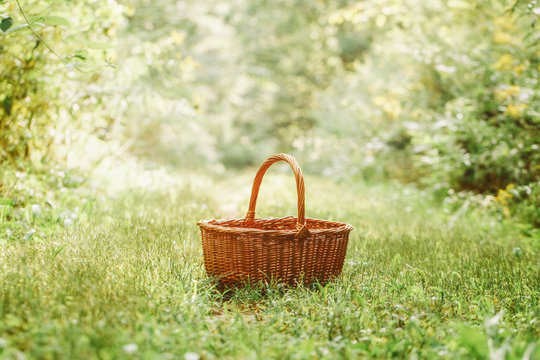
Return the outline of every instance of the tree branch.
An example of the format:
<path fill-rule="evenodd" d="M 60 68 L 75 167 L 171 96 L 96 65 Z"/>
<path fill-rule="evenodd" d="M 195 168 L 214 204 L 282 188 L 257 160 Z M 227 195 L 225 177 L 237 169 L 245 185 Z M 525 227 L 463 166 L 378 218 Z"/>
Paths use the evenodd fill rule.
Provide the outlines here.
<path fill-rule="evenodd" d="M 20 4 L 19 0 L 16 0 L 17 5 L 27 24 L 32 33 L 42 42 L 43 42 L 48 49 L 62 62 L 66 62 L 44 39 L 32 28 L 31 24 L 28 19 Z"/>

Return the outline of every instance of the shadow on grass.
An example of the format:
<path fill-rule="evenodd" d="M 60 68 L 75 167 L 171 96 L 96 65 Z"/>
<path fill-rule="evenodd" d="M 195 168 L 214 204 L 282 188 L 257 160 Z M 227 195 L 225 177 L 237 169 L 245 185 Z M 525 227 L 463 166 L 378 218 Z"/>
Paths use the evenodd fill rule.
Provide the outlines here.
<path fill-rule="evenodd" d="M 286 283 L 274 278 L 270 278 L 264 281 L 252 282 L 247 279 L 239 284 L 233 285 L 222 283 L 219 278 L 213 277 L 207 277 L 208 285 L 212 286 L 212 293 L 224 301 L 256 302 L 271 299 L 276 299 L 281 298 L 286 295 L 291 291 L 304 292 L 318 292 L 324 289 L 328 289 L 333 287 L 340 277 L 335 277 L 322 282 L 316 281 L 306 282 L 301 278 L 291 283 Z"/>

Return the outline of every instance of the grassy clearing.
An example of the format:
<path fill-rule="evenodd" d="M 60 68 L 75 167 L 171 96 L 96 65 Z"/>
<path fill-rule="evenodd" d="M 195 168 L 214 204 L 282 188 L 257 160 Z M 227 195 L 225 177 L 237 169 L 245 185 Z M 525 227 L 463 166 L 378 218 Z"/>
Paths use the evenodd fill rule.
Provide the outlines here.
<path fill-rule="evenodd" d="M 141 174 L 135 181 L 109 183 L 102 192 L 79 191 L 77 198 L 61 196 L 54 211 L 35 213 L 25 210 L 37 234 L 27 238 L 21 224 L 4 217 L 0 231 L 0 358 L 59 358 L 109 359 L 188 358 L 277 358 L 281 359 L 378 357 L 461 358 L 540 358 L 540 241 L 522 236 L 511 226 L 470 212 L 449 215 L 423 193 L 411 188 L 390 185 L 336 184 L 327 179 L 307 177 L 307 216 L 346 221 L 354 225 L 342 278 L 324 287 L 289 289 L 271 285 L 262 290 L 244 289 L 222 295 L 205 275 L 197 219 L 241 216 L 246 209 L 253 173 L 225 177 L 185 176 L 154 172 Z M 282 216 L 296 212 L 294 181 L 291 175 L 273 172 L 263 183 L 259 203 L 259 216 Z M 74 226 L 65 226 L 62 205 L 78 211 Z M 8 238 L 5 234 L 10 227 L 20 229 Z"/>

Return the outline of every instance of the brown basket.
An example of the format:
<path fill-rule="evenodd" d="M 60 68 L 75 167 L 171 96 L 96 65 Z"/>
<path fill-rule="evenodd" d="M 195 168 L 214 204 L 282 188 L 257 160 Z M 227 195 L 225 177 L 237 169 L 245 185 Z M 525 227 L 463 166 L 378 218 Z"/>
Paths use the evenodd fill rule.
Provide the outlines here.
<path fill-rule="evenodd" d="M 302 171 L 294 158 L 286 154 L 277 154 L 267 159 L 261 166 L 254 179 L 248 212 L 244 219 L 206 220 L 197 222 L 201 229 L 204 260 L 207 274 L 212 277 L 216 277 L 221 285 L 230 286 L 239 286 L 247 282 L 253 283 L 274 280 L 291 285 L 302 282 L 308 284 L 317 281 L 323 284 L 341 273 L 347 247 L 349 233 L 354 227 L 345 223 L 314 219 L 305 219 L 305 192 Z M 255 207 L 262 178 L 269 167 L 277 161 L 286 161 L 293 169 L 296 179 L 298 199 L 298 219 L 292 216 L 270 219 L 255 219 Z"/>

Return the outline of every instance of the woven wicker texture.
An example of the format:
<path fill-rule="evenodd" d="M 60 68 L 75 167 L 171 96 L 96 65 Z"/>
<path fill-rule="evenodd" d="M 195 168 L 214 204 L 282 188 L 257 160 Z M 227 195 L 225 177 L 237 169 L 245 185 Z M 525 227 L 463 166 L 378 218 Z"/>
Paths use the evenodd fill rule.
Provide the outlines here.
<path fill-rule="evenodd" d="M 240 286 L 246 282 L 272 281 L 273 280 L 291 285 L 295 285 L 301 282 L 308 284 L 317 281 L 323 284 L 341 273 L 347 248 L 349 232 L 354 228 L 347 223 L 305 218 L 305 190 L 302 172 L 297 162 L 292 156 L 285 154 L 278 154 L 269 158 L 263 163 L 255 176 L 248 211 L 244 219 L 206 220 L 197 222 L 201 229 L 204 261 L 207 274 L 218 279 L 219 283 L 226 286 Z M 255 219 L 256 202 L 261 183 L 268 168 L 277 161 L 285 161 L 292 167 L 296 180 L 298 199 L 298 216 L 269 219 Z"/>

